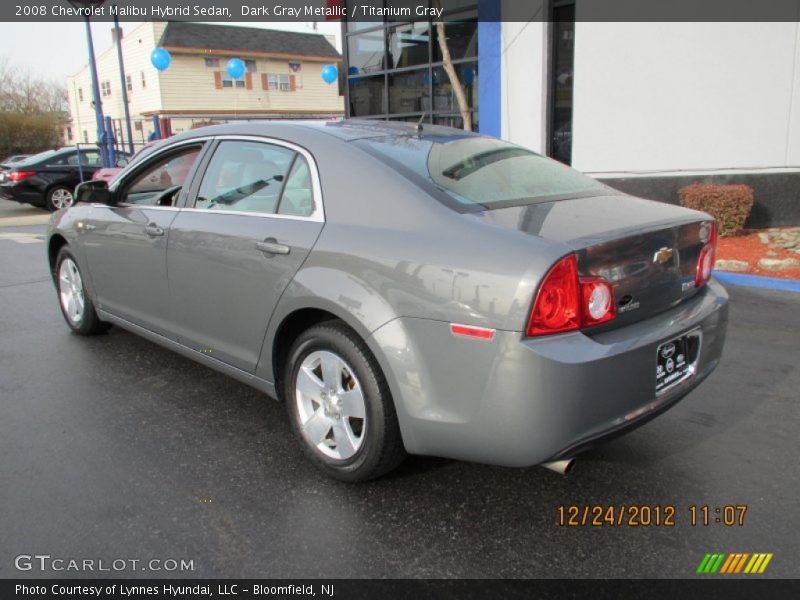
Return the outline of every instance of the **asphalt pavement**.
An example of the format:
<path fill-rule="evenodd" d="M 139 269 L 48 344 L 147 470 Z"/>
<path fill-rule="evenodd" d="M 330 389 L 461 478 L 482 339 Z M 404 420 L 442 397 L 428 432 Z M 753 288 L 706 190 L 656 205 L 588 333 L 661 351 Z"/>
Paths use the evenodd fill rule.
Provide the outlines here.
<path fill-rule="evenodd" d="M 674 408 L 642 428 L 579 457 L 574 470 L 565 477 L 541 468 L 510 469 L 413 456 L 396 473 L 369 484 L 349 485 L 328 480 L 304 460 L 281 405 L 258 392 L 117 328 L 102 336 L 85 339 L 70 333 L 60 314 L 44 256 L 43 225 L 25 227 L 0 227 L 0 578 L 66 576 L 323 577 L 693 577 L 706 552 L 766 552 L 774 555 L 762 578 L 800 576 L 798 425 L 800 414 L 800 294 L 729 286 L 732 308 L 728 342 L 721 365 L 709 379 Z M 559 506 L 675 506 L 674 526 L 559 526 Z M 17 570 L 14 557 L 39 553 L 69 560 L 191 560 L 193 571 L 151 572 L 138 565 L 111 573 Z M 746 505 L 742 526 L 716 523 L 727 505 Z M 710 506 L 710 525 L 690 525 L 690 506 Z"/>

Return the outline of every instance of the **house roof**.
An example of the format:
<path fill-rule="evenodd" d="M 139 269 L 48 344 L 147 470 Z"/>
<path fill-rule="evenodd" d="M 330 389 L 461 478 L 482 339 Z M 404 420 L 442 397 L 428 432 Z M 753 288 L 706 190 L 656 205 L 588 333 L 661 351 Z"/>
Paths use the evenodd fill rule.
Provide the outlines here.
<path fill-rule="evenodd" d="M 312 33 L 304 33 L 233 26 L 204 24 L 185 22 L 169 22 L 160 41 L 160 45 L 169 48 L 182 48 L 194 50 L 204 49 L 210 51 L 234 52 L 246 54 L 276 54 L 298 56 L 340 58 L 339 54 L 324 35 Z"/>

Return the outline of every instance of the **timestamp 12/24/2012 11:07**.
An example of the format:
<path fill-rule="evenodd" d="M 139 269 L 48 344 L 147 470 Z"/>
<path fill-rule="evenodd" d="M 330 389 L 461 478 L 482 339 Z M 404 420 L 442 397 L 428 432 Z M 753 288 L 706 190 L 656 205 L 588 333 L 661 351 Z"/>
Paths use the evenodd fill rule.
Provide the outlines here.
<path fill-rule="evenodd" d="M 681 521 L 680 513 L 674 505 L 561 505 L 557 507 L 557 525 L 566 527 L 585 526 L 601 527 L 606 526 L 619 526 L 640 527 L 655 526 L 672 527 Z M 720 525 L 729 527 L 743 526 L 747 505 L 708 505 L 692 505 L 687 508 L 688 522 L 693 527 L 701 526 Z"/>

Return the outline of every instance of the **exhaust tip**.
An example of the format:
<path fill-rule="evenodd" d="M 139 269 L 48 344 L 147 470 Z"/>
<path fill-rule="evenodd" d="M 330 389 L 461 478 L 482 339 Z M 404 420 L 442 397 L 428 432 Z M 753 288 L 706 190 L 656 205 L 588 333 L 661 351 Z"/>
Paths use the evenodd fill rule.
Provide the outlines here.
<path fill-rule="evenodd" d="M 571 471 L 573 467 L 575 462 L 575 458 L 569 458 L 560 460 L 542 463 L 541 462 L 541 466 L 558 473 L 562 475 L 567 475 Z"/>

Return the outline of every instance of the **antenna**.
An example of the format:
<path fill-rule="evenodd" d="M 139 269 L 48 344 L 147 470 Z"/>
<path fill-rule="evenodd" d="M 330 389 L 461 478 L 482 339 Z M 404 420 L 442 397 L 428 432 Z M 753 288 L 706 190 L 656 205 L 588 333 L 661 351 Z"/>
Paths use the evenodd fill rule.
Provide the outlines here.
<path fill-rule="evenodd" d="M 423 132 L 423 127 L 422 125 L 423 121 L 427 115 L 428 114 L 423 114 L 416 125 L 416 131 L 417 135 L 421 135 Z"/>

